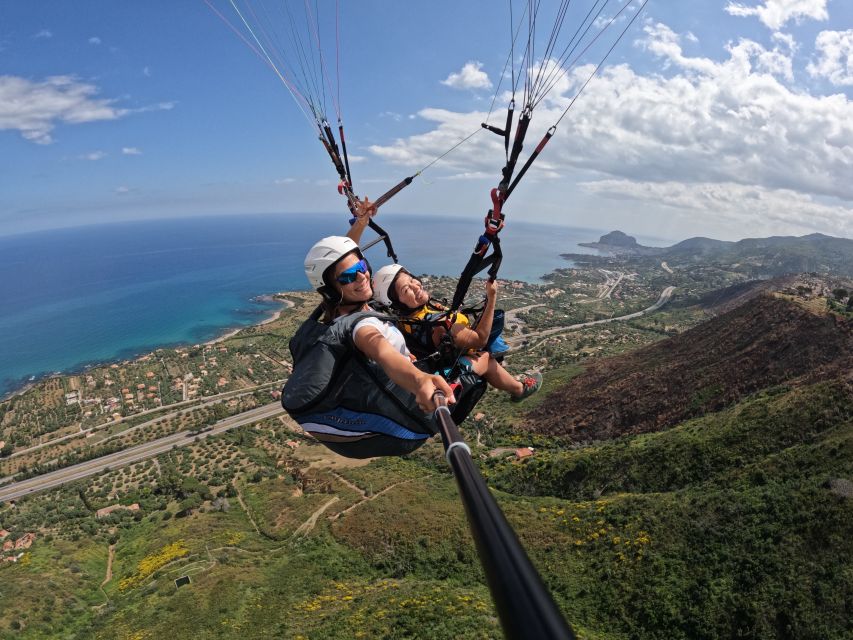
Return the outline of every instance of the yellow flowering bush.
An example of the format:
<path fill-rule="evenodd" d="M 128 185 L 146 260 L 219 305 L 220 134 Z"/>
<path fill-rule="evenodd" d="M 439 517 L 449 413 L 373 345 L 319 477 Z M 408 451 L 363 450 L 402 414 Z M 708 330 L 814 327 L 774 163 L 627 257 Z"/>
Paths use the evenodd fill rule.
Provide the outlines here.
<path fill-rule="evenodd" d="M 140 585 L 155 572 L 170 562 L 176 559 L 187 555 L 189 551 L 183 540 L 179 540 L 166 546 L 157 553 L 144 557 L 138 564 L 136 573 L 121 580 L 119 584 L 119 590 L 124 591 Z"/>

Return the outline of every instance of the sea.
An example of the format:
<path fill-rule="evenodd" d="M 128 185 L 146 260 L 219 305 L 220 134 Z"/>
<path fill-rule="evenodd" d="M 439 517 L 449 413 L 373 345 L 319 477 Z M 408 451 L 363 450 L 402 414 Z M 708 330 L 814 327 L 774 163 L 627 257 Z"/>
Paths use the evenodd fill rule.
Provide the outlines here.
<path fill-rule="evenodd" d="M 201 343 L 233 329 L 258 323 L 280 308 L 267 295 L 281 291 L 309 289 L 301 264 L 308 249 L 320 237 L 346 233 L 346 216 L 281 214 L 200 217 L 110 224 L 37 232 L 0 237 L 0 397 L 4 397 L 43 376 L 78 371 L 94 365 L 131 358 L 159 347 Z M 483 226 L 481 220 L 435 216 L 387 215 L 376 219 L 389 233 L 401 262 L 418 274 L 459 275 Z M 576 244 L 595 240 L 607 231 L 513 222 L 501 233 L 504 256 L 500 277 L 535 282 L 554 269 L 570 265 L 560 253 L 595 253 Z M 374 269 L 390 262 L 381 243 L 366 253 Z M 376 236 L 368 229 L 362 241 Z"/>

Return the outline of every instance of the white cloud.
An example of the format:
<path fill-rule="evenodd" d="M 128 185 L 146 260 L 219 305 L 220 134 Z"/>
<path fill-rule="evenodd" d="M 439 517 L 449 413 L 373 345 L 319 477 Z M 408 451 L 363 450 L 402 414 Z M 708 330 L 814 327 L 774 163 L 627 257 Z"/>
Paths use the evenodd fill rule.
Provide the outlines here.
<path fill-rule="evenodd" d="M 78 123 L 116 119 L 128 112 L 113 106 L 114 100 L 95 98 L 99 90 L 93 85 L 81 82 L 71 76 L 56 76 L 37 82 L 14 76 L 0 76 L 0 130 L 12 129 L 20 132 L 24 138 L 40 144 L 52 143 L 51 132 L 59 122 Z"/>
<path fill-rule="evenodd" d="M 142 151 L 135 147 L 123 147 L 121 151 L 123 155 L 142 155 Z"/>
<path fill-rule="evenodd" d="M 151 77 L 152 73 L 150 68 L 149 66 L 145 66 L 142 71 L 143 75 L 147 77 Z"/>
<path fill-rule="evenodd" d="M 125 194 L 130 192 L 131 190 L 129 187 L 125 186 L 120 186 L 115 189 L 116 194 Z"/>
<path fill-rule="evenodd" d="M 493 86 L 487 74 L 481 70 L 482 63 L 475 61 L 468 61 L 459 72 L 452 73 L 444 80 L 441 83 L 447 86 L 458 89 L 489 89 Z"/>
<path fill-rule="evenodd" d="M 91 161 L 97 161 L 107 156 L 106 152 L 99 150 L 82 155 L 78 157 L 81 159 Z"/>
<path fill-rule="evenodd" d="M 53 140 L 50 132 L 60 123 L 75 124 L 118 119 L 129 114 L 172 109 L 175 103 L 165 102 L 133 109 L 115 107 L 116 99 L 96 98 L 99 91 L 96 86 L 83 82 L 72 76 L 53 76 L 39 82 L 16 76 L 0 76 L 0 130 L 18 130 L 25 139 L 41 144 L 50 144 Z"/>
<path fill-rule="evenodd" d="M 786 216 L 785 205 L 792 207 L 784 224 L 807 226 L 809 218 L 826 230 L 850 229 L 851 209 L 820 206 L 822 196 L 853 201 L 853 104 L 845 95 L 813 96 L 792 87 L 791 41 L 781 37 L 770 50 L 749 39 L 730 44 L 723 60 L 685 56 L 678 35 L 663 24 L 651 24 L 646 27 L 645 48 L 658 58 L 666 73 L 638 74 L 627 65 L 608 66 L 586 89 L 525 179 L 526 183 L 544 176 L 543 169 L 568 181 L 579 173 L 644 185 L 674 183 L 690 191 L 692 185 L 719 185 L 724 194 L 762 193 L 761 205 L 753 213 L 771 223 Z M 422 109 L 418 116 L 434 124 L 427 132 L 369 148 L 372 153 L 392 163 L 417 168 L 425 166 L 479 126 L 485 112 L 458 113 L 439 109 Z M 440 162 L 435 170 L 461 175 L 485 172 L 497 179 L 505 151 L 500 137 L 487 132 L 474 137 Z M 525 157 L 564 110 L 593 67 L 573 68 L 562 84 L 537 107 L 525 144 Z M 704 200 L 694 198 L 694 202 L 712 202 L 706 188 Z"/>
<path fill-rule="evenodd" d="M 823 204 L 808 195 L 785 189 L 770 189 L 733 183 L 640 182 L 625 180 L 598 180 L 578 185 L 589 193 L 613 199 L 635 201 L 654 206 L 662 205 L 671 208 L 675 215 L 711 215 L 723 222 L 739 226 L 742 234 L 765 233 L 769 225 L 775 234 L 799 234 L 819 231 L 853 237 L 853 208 Z"/>
<path fill-rule="evenodd" d="M 282 178 L 276 179 L 274 180 L 274 184 L 279 185 L 283 185 L 292 184 L 297 182 L 296 178 L 289 177 L 287 178 Z"/>
<path fill-rule="evenodd" d="M 815 46 L 818 60 L 809 64 L 807 70 L 813 76 L 826 78 L 833 84 L 839 86 L 853 86 L 853 30 L 841 31 L 823 31 L 817 35 Z"/>
<path fill-rule="evenodd" d="M 93 36 L 88 39 L 88 43 L 92 45 L 100 45 L 102 42 L 100 38 L 99 37 Z"/>
<path fill-rule="evenodd" d="M 53 37 L 53 33 L 47 29 L 42 29 L 33 36 L 34 38 L 39 39 L 49 39 Z"/>
<path fill-rule="evenodd" d="M 828 0 L 765 0 L 765 2 L 756 6 L 749 6 L 741 3 L 731 2 L 724 8 L 728 13 L 735 16 L 757 16 L 763 24 L 774 31 L 781 29 L 788 21 L 793 20 L 798 23 L 804 19 L 827 20 L 828 14 L 826 6 Z"/>

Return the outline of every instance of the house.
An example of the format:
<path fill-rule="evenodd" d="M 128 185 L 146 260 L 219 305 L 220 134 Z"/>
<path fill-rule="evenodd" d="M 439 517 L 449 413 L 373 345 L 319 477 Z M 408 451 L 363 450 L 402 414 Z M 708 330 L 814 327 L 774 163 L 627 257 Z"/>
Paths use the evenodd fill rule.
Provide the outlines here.
<path fill-rule="evenodd" d="M 120 509 L 124 510 L 128 510 L 132 512 L 136 512 L 140 510 L 138 503 L 133 503 L 133 504 L 126 506 L 118 504 L 113 505 L 97 510 L 96 515 L 98 519 L 105 517 L 109 515 L 115 511 Z"/>
<path fill-rule="evenodd" d="M 7 551 L 12 550 L 14 549 L 15 545 L 14 541 L 10 540 L 8 540 L 3 543 L 2 550 L 3 552 Z"/>
<path fill-rule="evenodd" d="M 35 533 L 29 532 L 17 540 L 16 540 L 13 547 L 17 550 L 30 548 L 30 547 L 35 539 Z"/>
<path fill-rule="evenodd" d="M 534 449 L 531 447 L 525 447 L 516 449 L 515 454 L 516 459 L 523 459 L 534 455 Z"/>
<path fill-rule="evenodd" d="M 10 532 L 4 529 L 0 529 L 0 540 L 2 540 L 6 538 L 10 533 Z"/>
<path fill-rule="evenodd" d="M 150 371 L 147 371 L 145 375 L 148 379 L 154 378 L 155 376 L 154 372 Z"/>

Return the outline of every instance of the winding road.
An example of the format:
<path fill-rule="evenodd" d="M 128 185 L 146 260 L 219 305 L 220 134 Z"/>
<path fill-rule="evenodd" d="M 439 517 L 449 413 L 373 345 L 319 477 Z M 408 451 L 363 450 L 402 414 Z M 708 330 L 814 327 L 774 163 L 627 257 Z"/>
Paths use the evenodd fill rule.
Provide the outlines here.
<path fill-rule="evenodd" d="M 531 333 L 524 334 L 506 339 L 506 342 L 512 347 L 516 347 L 533 338 L 543 337 L 566 331 L 574 330 L 590 326 L 598 325 L 618 321 L 622 321 L 636 318 L 658 310 L 669 301 L 675 288 L 674 286 L 669 286 L 664 289 L 659 298 L 654 304 L 643 310 L 628 315 L 575 324 L 567 326 L 553 328 Z"/>

